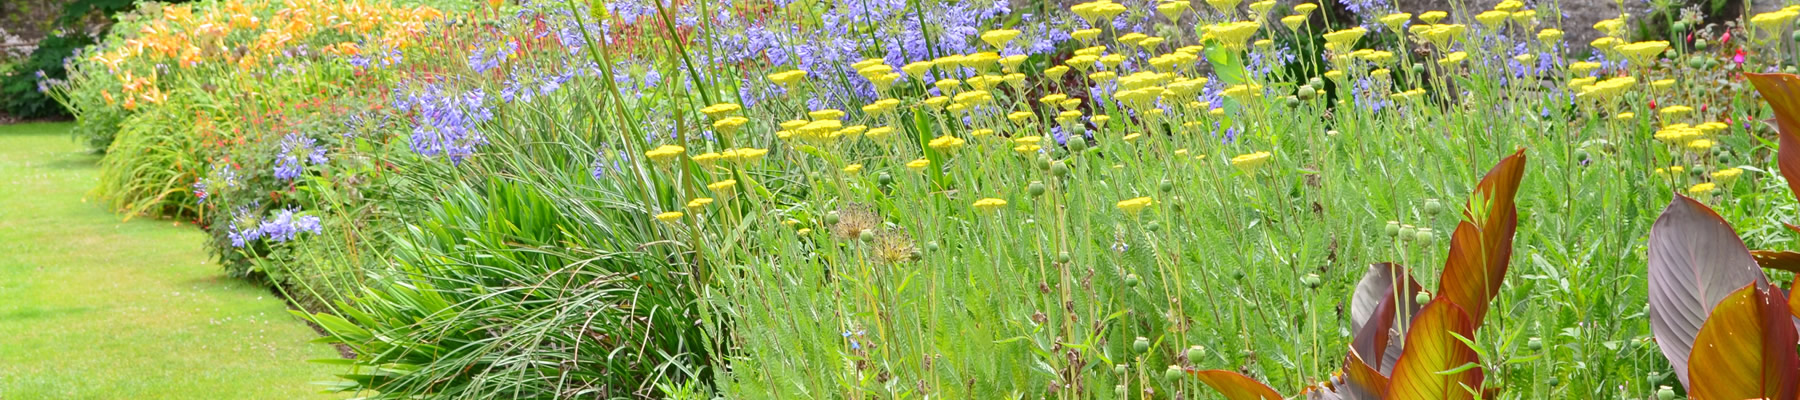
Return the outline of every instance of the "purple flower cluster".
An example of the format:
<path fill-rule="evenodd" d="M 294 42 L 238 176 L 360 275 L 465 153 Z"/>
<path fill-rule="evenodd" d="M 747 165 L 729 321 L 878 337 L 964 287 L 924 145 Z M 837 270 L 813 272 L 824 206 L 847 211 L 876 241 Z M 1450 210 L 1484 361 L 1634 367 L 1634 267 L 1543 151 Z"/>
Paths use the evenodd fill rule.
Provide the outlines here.
<path fill-rule="evenodd" d="M 275 160 L 273 168 L 273 176 L 278 179 L 285 180 L 291 180 L 299 177 L 307 164 L 322 164 L 327 161 L 325 148 L 317 145 L 315 139 L 298 134 L 290 134 L 285 136 L 280 146 L 280 151 Z"/>
<path fill-rule="evenodd" d="M 227 235 L 233 247 L 242 248 L 257 240 L 266 239 L 278 243 L 295 240 L 300 232 L 322 233 L 321 218 L 308 215 L 297 215 L 294 209 L 282 209 L 271 217 L 259 222 L 250 214 L 249 208 L 238 208 L 234 221 L 229 224 Z"/>
<path fill-rule="evenodd" d="M 487 94 L 479 88 L 461 91 L 447 88 L 436 82 L 415 87 L 404 93 L 396 93 L 393 109 L 414 113 L 414 129 L 411 136 L 411 147 L 416 153 L 430 157 L 442 155 L 456 163 L 474 154 L 475 148 L 486 143 L 486 138 L 478 129 L 478 125 L 492 119 L 493 115 L 487 104 Z M 396 87 L 396 92 L 404 90 Z"/>

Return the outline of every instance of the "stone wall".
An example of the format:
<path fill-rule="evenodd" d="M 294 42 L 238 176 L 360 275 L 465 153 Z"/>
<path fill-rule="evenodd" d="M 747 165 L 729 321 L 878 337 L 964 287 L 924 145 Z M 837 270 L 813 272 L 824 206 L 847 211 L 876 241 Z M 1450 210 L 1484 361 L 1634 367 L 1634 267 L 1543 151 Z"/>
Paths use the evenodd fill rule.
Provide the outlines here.
<path fill-rule="evenodd" d="M 0 62 L 18 57 L 34 48 L 36 43 L 49 34 L 55 19 L 60 16 L 64 5 L 73 0 L 0 0 Z"/>

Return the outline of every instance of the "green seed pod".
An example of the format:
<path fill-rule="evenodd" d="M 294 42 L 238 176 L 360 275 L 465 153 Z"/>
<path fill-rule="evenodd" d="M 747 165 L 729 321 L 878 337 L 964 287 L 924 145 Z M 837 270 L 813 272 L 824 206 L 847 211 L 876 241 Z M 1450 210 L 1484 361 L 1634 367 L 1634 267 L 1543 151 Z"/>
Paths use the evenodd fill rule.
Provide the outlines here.
<path fill-rule="evenodd" d="M 1070 172 L 1069 168 L 1064 161 L 1056 161 L 1051 164 L 1050 170 L 1053 176 L 1060 178 L 1068 176 Z"/>
<path fill-rule="evenodd" d="M 1796 31 L 1791 35 L 1791 39 L 1797 42 L 1800 42 L 1800 31 Z"/>
<path fill-rule="evenodd" d="M 1705 66 L 1707 61 L 1705 58 L 1696 55 L 1689 58 L 1687 65 L 1692 68 L 1701 68 Z"/>
<path fill-rule="evenodd" d="M 1125 364 L 1115 364 L 1113 371 L 1115 375 L 1123 376 L 1128 373 L 1128 366 Z"/>
<path fill-rule="evenodd" d="M 1056 258 L 1057 263 L 1065 263 L 1065 264 L 1070 262 L 1072 258 L 1069 252 L 1064 251 L 1059 253 Z"/>
<path fill-rule="evenodd" d="M 1427 199 L 1424 204 L 1424 210 L 1425 214 L 1434 216 L 1441 213 L 1443 206 L 1441 202 L 1437 199 Z"/>
<path fill-rule="evenodd" d="M 1310 288 L 1316 288 L 1320 286 L 1322 282 L 1321 278 L 1317 274 L 1313 274 L 1309 273 L 1301 278 L 1301 283 Z"/>
<path fill-rule="evenodd" d="M 1656 393 L 1656 397 L 1660 400 L 1673 400 L 1676 398 L 1676 394 L 1672 388 L 1668 386 L 1660 386 Z"/>
<path fill-rule="evenodd" d="M 1206 353 L 1206 349 L 1202 346 L 1198 345 L 1193 345 L 1188 348 L 1185 354 L 1190 364 L 1198 364 L 1198 360 L 1205 357 Z"/>
<path fill-rule="evenodd" d="M 1591 158 L 1591 154 L 1585 149 L 1581 149 L 1576 151 L 1575 155 L 1578 162 L 1588 162 Z"/>
<path fill-rule="evenodd" d="M 1159 190 L 1164 193 L 1168 193 L 1172 191 L 1174 187 L 1173 182 L 1168 179 L 1163 179 L 1159 184 Z"/>
<path fill-rule="evenodd" d="M 1290 108 L 1297 108 L 1301 103 L 1300 99 L 1295 96 L 1288 96 L 1284 98 L 1285 105 Z"/>
<path fill-rule="evenodd" d="M 1399 229 L 1399 235 L 1401 240 L 1411 240 L 1416 239 L 1417 228 L 1409 224 L 1402 224 Z"/>
<path fill-rule="evenodd" d="M 1241 270 L 1232 271 L 1232 278 L 1235 280 L 1243 280 L 1246 276 Z"/>
<path fill-rule="evenodd" d="M 1688 21 L 1676 21 L 1671 25 L 1671 29 L 1678 32 L 1687 30 L 1688 26 Z"/>
<path fill-rule="evenodd" d="M 1422 64 L 1414 64 L 1411 68 L 1413 74 L 1421 74 L 1425 73 L 1425 66 Z"/>
<path fill-rule="evenodd" d="M 877 175 L 877 180 L 879 185 L 884 186 L 888 186 L 892 185 L 893 181 L 893 177 L 890 173 L 886 172 L 882 172 Z"/>
<path fill-rule="evenodd" d="M 926 251 L 937 251 L 939 248 L 939 243 L 935 241 L 931 241 L 926 244 Z"/>
<path fill-rule="evenodd" d="M 1317 91 L 1310 85 L 1302 85 L 1297 92 L 1298 98 L 1302 100 L 1311 100 L 1317 96 Z"/>
<path fill-rule="evenodd" d="M 1707 48 L 1708 44 L 1706 40 L 1702 39 L 1696 39 L 1693 45 L 1696 50 L 1702 50 Z"/>
<path fill-rule="evenodd" d="M 1552 376 L 1548 379 L 1546 383 L 1548 387 L 1555 387 L 1559 386 L 1560 382 L 1560 378 Z"/>
<path fill-rule="evenodd" d="M 1138 286 L 1140 282 L 1140 277 L 1135 274 L 1127 274 L 1124 279 L 1125 285 L 1129 288 L 1134 288 Z"/>
<path fill-rule="evenodd" d="M 1420 228 L 1416 233 L 1415 240 L 1423 245 L 1431 245 L 1433 242 L 1435 237 L 1432 230 L 1428 228 Z"/>
<path fill-rule="evenodd" d="M 1539 351 L 1542 349 L 1543 345 L 1541 338 L 1537 337 L 1532 337 L 1528 339 L 1527 346 L 1529 350 L 1534 351 Z"/>
<path fill-rule="evenodd" d="M 868 242 L 872 242 L 875 238 L 875 233 L 871 230 L 864 230 L 860 232 L 858 237 L 861 241 Z"/>
<path fill-rule="evenodd" d="M 1160 224 L 1155 221 L 1149 221 L 1144 225 L 1144 229 L 1149 232 L 1158 232 L 1160 229 Z"/>
<path fill-rule="evenodd" d="M 1030 196 L 1035 197 L 1043 195 L 1045 193 L 1046 189 L 1045 185 L 1041 182 L 1037 181 L 1033 181 L 1028 184 L 1027 189 Z"/>
<path fill-rule="evenodd" d="M 1123 399 L 1127 398 L 1129 390 L 1127 384 L 1119 384 L 1114 387 L 1115 397 L 1118 398 Z"/>
<path fill-rule="evenodd" d="M 839 222 L 840 218 L 836 211 L 833 211 L 826 214 L 824 221 L 826 225 L 835 225 Z"/>
<path fill-rule="evenodd" d="M 1423 305 L 1429 303 L 1432 298 L 1428 291 L 1421 291 L 1415 295 L 1415 303 Z"/>
<path fill-rule="evenodd" d="M 1384 229 L 1385 234 L 1391 237 L 1397 236 L 1400 232 L 1401 228 L 1400 224 L 1396 221 L 1388 221 Z"/>
<path fill-rule="evenodd" d="M 1308 81 L 1307 85 L 1316 88 L 1324 88 L 1325 84 L 1322 78 L 1315 76 L 1316 77 L 1311 77 Z"/>
<path fill-rule="evenodd" d="M 1148 338 L 1139 336 L 1135 339 L 1133 343 L 1133 349 L 1135 353 L 1145 353 L 1149 350 L 1150 342 Z"/>
<path fill-rule="evenodd" d="M 1177 382 L 1184 374 L 1184 370 L 1179 366 L 1175 365 L 1171 365 L 1165 370 L 1164 379 L 1169 382 Z"/>
<path fill-rule="evenodd" d="M 1043 153 L 1039 153 L 1036 158 L 1035 162 L 1038 168 L 1042 171 L 1049 171 L 1052 165 L 1052 161 L 1048 155 Z"/>
<path fill-rule="evenodd" d="M 1072 153 L 1081 153 L 1088 149 L 1088 144 L 1085 138 L 1081 136 L 1072 136 L 1067 140 L 1067 145 Z"/>

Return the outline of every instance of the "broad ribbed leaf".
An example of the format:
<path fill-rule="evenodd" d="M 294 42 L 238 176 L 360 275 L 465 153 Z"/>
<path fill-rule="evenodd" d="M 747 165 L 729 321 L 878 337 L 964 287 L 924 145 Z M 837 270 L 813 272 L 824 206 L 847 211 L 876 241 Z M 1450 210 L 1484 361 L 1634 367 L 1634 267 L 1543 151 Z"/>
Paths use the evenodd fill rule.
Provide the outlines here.
<path fill-rule="evenodd" d="M 1352 302 L 1352 323 L 1354 335 L 1351 349 L 1371 362 L 1370 366 L 1385 376 L 1390 373 L 1403 348 L 1403 341 L 1392 339 L 1403 337 L 1405 328 L 1410 321 L 1410 317 L 1417 314 L 1420 308 L 1415 296 L 1422 288 L 1401 265 L 1389 263 L 1377 263 L 1370 266 L 1355 290 Z M 1401 283 L 1404 290 L 1397 292 L 1393 289 L 1396 283 Z"/>
<path fill-rule="evenodd" d="M 1792 193 L 1796 198 L 1800 198 L 1800 76 L 1788 74 L 1767 74 L 1745 73 L 1746 77 L 1757 90 L 1764 100 L 1769 103 L 1776 117 L 1779 134 L 1779 147 L 1777 151 L 1777 159 L 1780 172 L 1787 182 Z"/>
<path fill-rule="evenodd" d="M 1370 367 L 1369 363 L 1353 353 L 1346 356 L 1346 367 L 1337 391 L 1343 399 L 1356 400 L 1381 400 L 1386 398 L 1389 381 L 1388 377 Z"/>
<path fill-rule="evenodd" d="M 1473 339 L 1476 323 L 1458 304 L 1446 301 L 1433 301 L 1422 309 L 1409 328 L 1406 339 L 1406 347 L 1395 369 L 1389 385 L 1387 400 L 1448 400 L 1471 399 L 1475 397 L 1470 391 L 1482 388 L 1483 372 L 1479 366 L 1452 373 L 1445 373 L 1472 363 L 1479 365 L 1478 354 L 1456 336 Z"/>
<path fill-rule="evenodd" d="M 1691 396 L 1696 399 L 1795 399 L 1800 390 L 1800 358 L 1796 354 L 1796 343 L 1800 338 L 1791 322 L 1788 301 L 1779 290 L 1755 283 L 1748 283 L 1727 296 L 1715 307 L 1699 333 L 1688 366 L 1688 372 L 1692 380 L 1689 387 Z"/>
<path fill-rule="evenodd" d="M 1465 208 L 1465 219 L 1453 232 L 1445 268 L 1441 274 L 1438 298 L 1446 298 L 1463 308 L 1478 326 L 1487 313 L 1491 299 L 1498 294 L 1508 266 L 1518 217 L 1514 199 L 1523 176 L 1526 162 L 1524 150 L 1520 149 L 1513 155 L 1503 159 L 1485 175 L 1476 188 L 1469 206 Z"/>
<path fill-rule="evenodd" d="M 1204 383 L 1222 394 L 1227 400 L 1279 400 L 1283 399 L 1278 393 L 1266 385 L 1246 376 L 1233 371 L 1221 370 L 1191 370 L 1187 372 L 1194 376 Z"/>
<path fill-rule="evenodd" d="M 1766 279 L 1747 249 L 1731 227 L 1708 207 L 1690 198 L 1677 194 L 1652 227 L 1648 245 L 1649 318 L 1654 336 L 1684 386 L 1691 387 L 1688 375 L 1688 362 L 1695 338 L 1713 307 L 1738 287 L 1754 282 L 1761 286 L 1767 286 Z"/>
<path fill-rule="evenodd" d="M 1800 253 L 1784 251 L 1755 250 L 1757 251 L 1751 251 L 1751 255 L 1760 267 L 1800 273 Z"/>

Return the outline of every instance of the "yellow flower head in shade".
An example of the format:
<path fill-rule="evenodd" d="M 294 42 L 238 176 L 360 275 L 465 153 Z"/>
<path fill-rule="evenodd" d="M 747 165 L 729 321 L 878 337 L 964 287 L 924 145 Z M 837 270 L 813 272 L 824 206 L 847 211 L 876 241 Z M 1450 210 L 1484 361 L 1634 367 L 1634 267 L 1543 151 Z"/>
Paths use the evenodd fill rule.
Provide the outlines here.
<path fill-rule="evenodd" d="M 1684 146 L 1691 150 L 1699 151 L 1708 150 L 1717 145 L 1714 141 L 1707 139 L 1696 139 L 1689 142 Z"/>
<path fill-rule="evenodd" d="M 1800 16 L 1800 12 L 1796 12 L 1787 10 L 1780 10 L 1776 11 L 1756 14 L 1750 19 L 1750 23 L 1762 30 L 1778 32 L 1785 24 L 1794 20 L 1796 16 Z"/>
<path fill-rule="evenodd" d="M 1392 13 L 1378 18 L 1378 22 L 1386 26 L 1391 30 L 1398 32 L 1400 27 L 1412 18 L 1412 14 L 1408 13 Z"/>
<path fill-rule="evenodd" d="M 1167 18 L 1171 20 L 1178 20 L 1180 16 L 1190 9 L 1190 4 L 1185 0 L 1179 0 L 1177 1 L 1171 1 L 1160 4 L 1156 6 L 1157 11 L 1162 14 Z"/>
<path fill-rule="evenodd" d="M 1239 84 L 1230 86 L 1222 90 L 1222 94 L 1227 97 L 1237 99 L 1241 101 L 1246 100 L 1252 97 L 1261 95 L 1260 87 L 1246 84 Z"/>
<path fill-rule="evenodd" d="M 1440 20 L 1441 20 L 1449 15 L 1443 11 L 1428 11 L 1419 15 L 1419 19 L 1429 24 L 1435 24 Z"/>
<path fill-rule="evenodd" d="M 810 123 L 812 121 L 796 119 L 794 120 L 784 121 L 778 125 L 783 129 L 792 130 L 797 129 Z"/>
<path fill-rule="evenodd" d="M 1512 12 L 1512 19 L 1517 23 L 1523 26 L 1536 26 L 1537 10 L 1523 10 L 1521 11 L 1516 11 Z"/>
<path fill-rule="evenodd" d="M 1433 25 L 1421 33 L 1424 38 L 1441 48 L 1446 46 L 1450 43 L 1462 39 L 1464 34 L 1467 30 L 1467 26 L 1460 24 L 1445 24 L 1441 25 Z"/>
<path fill-rule="evenodd" d="M 663 145 L 646 152 L 647 157 L 656 162 L 665 164 L 670 162 L 679 156 L 685 153 L 685 147 L 674 145 Z"/>
<path fill-rule="evenodd" d="M 996 48 L 1002 48 L 1007 44 L 1020 35 L 1020 31 L 1012 29 L 999 29 L 985 32 L 980 35 L 981 40 Z"/>
<path fill-rule="evenodd" d="M 1509 11 L 1491 10 L 1477 14 L 1474 18 L 1481 24 L 1491 27 L 1496 27 L 1506 22 L 1513 15 Z"/>
<path fill-rule="evenodd" d="M 1384 67 L 1379 69 L 1371 70 L 1369 73 L 1370 76 L 1376 78 L 1388 78 L 1390 75 L 1390 71 Z"/>
<path fill-rule="evenodd" d="M 1694 111 L 1691 107 L 1680 105 L 1673 105 L 1661 108 L 1658 113 L 1665 117 L 1678 117 Z"/>
<path fill-rule="evenodd" d="M 707 187 L 711 190 L 724 194 L 729 194 L 737 186 L 737 181 L 733 179 L 727 179 L 708 184 Z"/>
<path fill-rule="evenodd" d="M 1705 182 L 1694 185 L 1687 189 L 1688 193 L 1697 195 L 1709 193 L 1717 189 L 1715 183 L 1709 182 Z"/>
<path fill-rule="evenodd" d="M 746 163 L 758 161 L 768 154 L 768 149 L 750 148 L 734 148 L 721 152 L 721 159 L 741 163 Z"/>
<path fill-rule="evenodd" d="M 1076 39 L 1084 43 L 1091 43 L 1103 32 L 1099 29 L 1092 28 L 1088 29 L 1084 29 L 1076 30 L 1071 32 L 1071 37 Z"/>
<path fill-rule="evenodd" d="M 1456 65 L 1467 59 L 1468 55 L 1466 52 L 1460 51 L 1454 52 L 1447 55 L 1443 58 L 1437 61 L 1440 66 L 1447 67 Z"/>
<path fill-rule="evenodd" d="M 1578 96 L 1585 98 L 1606 99 L 1621 94 L 1635 85 L 1637 81 L 1635 77 L 1625 76 L 1600 81 L 1582 88 Z"/>
<path fill-rule="evenodd" d="M 779 72 L 767 75 L 768 79 L 773 82 L 785 86 L 790 86 L 805 78 L 807 72 L 803 70 L 791 70 L 787 71 Z"/>
<path fill-rule="evenodd" d="M 1232 158 L 1230 162 L 1233 166 L 1245 172 L 1251 172 L 1264 165 L 1272 158 L 1272 153 L 1265 151 L 1260 151 L 1252 153 L 1240 155 Z"/>
<path fill-rule="evenodd" d="M 882 126 L 869 129 L 863 135 L 871 139 L 881 140 L 892 136 L 894 129 L 890 126 Z"/>
<path fill-rule="evenodd" d="M 713 198 L 702 197 L 704 198 L 697 198 L 690 201 L 686 204 L 686 208 L 694 209 L 701 208 L 714 202 Z"/>
<path fill-rule="evenodd" d="M 1318 8 L 1318 5 L 1314 3 L 1309 2 L 1305 3 L 1298 4 L 1293 7 L 1293 11 L 1297 14 L 1304 15 L 1308 14 Z"/>
<path fill-rule="evenodd" d="M 1014 55 L 1002 57 L 999 61 L 1000 63 L 1006 71 L 1016 71 L 1019 66 L 1030 58 L 1026 55 L 1021 54 L 1017 55 Z"/>
<path fill-rule="evenodd" d="M 713 128 L 720 133 L 725 134 L 731 134 L 737 132 L 741 127 L 749 122 L 749 119 L 741 116 L 730 116 L 718 120 L 713 123 Z"/>
<path fill-rule="evenodd" d="M 1291 30 L 1296 30 L 1308 20 L 1307 16 L 1299 15 L 1291 15 L 1280 18 L 1280 22 Z"/>
<path fill-rule="evenodd" d="M 1248 7 L 1258 15 L 1262 15 L 1266 14 L 1276 6 L 1277 2 L 1273 0 L 1264 0 L 1251 3 Z"/>
<path fill-rule="evenodd" d="M 1677 82 L 1673 79 L 1662 79 L 1651 82 L 1651 87 L 1659 89 L 1667 88 L 1672 86 Z"/>
<path fill-rule="evenodd" d="M 858 163 L 847 165 L 840 170 L 843 172 L 849 174 L 853 174 L 859 172 L 863 169 L 863 164 Z"/>
<path fill-rule="evenodd" d="M 1714 121 L 1698 124 L 1695 128 L 1705 133 L 1714 133 L 1728 128 L 1729 126 L 1725 123 Z"/>
<path fill-rule="evenodd" d="M 934 63 L 930 61 L 919 61 L 906 64 L 902 68 L 903 71 L 916 79 L 921 79 L 934 67 Z"/>
<path fill-rule="evenodd" d="M 1655 58 L 1665 51 L 1669 46 L 1669 42 L 1665 41 L 1645 41 L 1616 46 L 1616 50 L 1623 54 L 1630 59 L 1633 64 L 1639 64 L 1646 63 Z"/>
<path fill-rule="evenodd" d="M 964 146 L 966 141 L 963 139 L 948 135 L 944 135 L 933 139 L 929 142 L 929 146 L 933 149 L 945 152 L 952 152 Z"/>
<path fill-rule="evenodd" d="M 973 206 L 978 209 L 984 212 L 993 212 L 1005 207 L 1008 203 L 1004 200 L 996 198 L 984 198 L 974 202 Z"/>
<path fill-rule="evenodd" d="M 1551 28 L 1540 30 L 1536 36 L 1538 40 L 1547 46 L 1552 46 L 1562 39 L 1565 33 L 1562 30 Z"/>
<path fill-rule="evenodd" d="M 1635 113 L 1627 111 L 1628 112 L 1621 112 L 1615 115 L 1613 119 L 1622 121 L 1629 120 L 1635 118 Z"/>
<path fill-rule="evenodd" d="M 1581 61 L 1570 64 L 1570 72 L 1577 75 L 1585 75 L 1603 66 L 1597 62 Z"/>
<path fill-rule="evenodd" d="M 1622 15 L 1617 18 L 1599 21 L 1593 25 L 1594 29 L 1608 36 L 1618 36 L 1621 34 L 1625 24 L 1625 16 Z"/>
<path fill-rule="evenodd" d="M 1043 71 L 1045 76 L 1053 80 L 1059 80 L 1064 75 L 1070 71 L 1069 66 L 1060 65 L 1047 68 Z"/>
<path fill-rule="evenodd" d="M 1133 32 L 1120 35 L 1115 39 L 1118 42 L 1130 46 L 1134 46 L 1142 40 L 1148 37 L 1147 35 L 1140 33 Z"/>
<path fill-rule="evenodd" d="M 727 116 L 740 110 L 741 108 L 739 105 L 731 103 L 720 103 L 702 108 L 700 111 L 714 120 Z"/>
<path fill-rule="evenodd" d="M 1737 179 L 1743 173 L 1742 169 L 1733 167 L 1712 172 L 1710 175 L 1713 181 L 1721 183 L 1729 183 Z"/>
<path fill-rule="evenodd" d="M 1228 13 L 1234 11 L 1237 5 L 1239 4 L 1244 0 L 1206 0 L 1207 3 L 1219 11 Z"/>
<path fill-rule="evenodd" d="M 1034 113 L 1027 111 L 1017 111 L 1008 114 L 1006 118 L 1016 124 L 1022 124 L 1026 123 L 1031 119 L 1035 117 Z"/>
<path fill-rule="evenodd" d="M 662 222 L 673 223 L 685 215 L 681 212 L 675 211 L 670 211 L 657 214 L 654 215 L 654 218 Z"/>
<path fill-rule="evenodd" d="M 722 154 L 715 152 L 710 152 L 692 156 L 691 159 L 697 163 L 704 165 L 711 165 L 722 158 Z"/>
<path fill-rule="evenodd" d="M 1115 204 L 1115 207 L 1128 214 L 1135 216 L 1147 208 L 1155 204 L 1154 198 L 1147 197 L 1139 197 L 1120 201 Z"/>
<path fill-rule="evenodd" d="M 1324 73 L 1323 76 L 1328 79 L 1336 80 L 1340 80 L 1345 77 L 1345 73 L 1341 70 L 1332 70 Z"/>
<path fill-rule="evenodd" d="M 1590 42 L 1590 46 L 1598 50 L 1609 52 L 1615 50 L 1615 47 L 1624 43 L 1619 38 L 1609 37 L 1601 37 Z"/>
<path fill-rule="evenodd" d="M 824 120 L 840 120 L 845 114 L 845 112 L 835 109 L 822 109 L 808 112 L 808 117 L 815 121 Z"/>
<path fill-rule="evenodd" d="M 910 169 L 915 171 L 922 170 L 930 166 L 931 163 L 929 159 L 924 158 L 920 158 L 909 162 L 904 165 Z"/>
<path fill-rule="evenodd" d="M 1323 37 L 1327 42 L 1328 46 L 1340 52 L 1346 52 L 1350 50 L 1354 44 L 1364 36 L 1368 31 L 1364 28 L 1357 26 L 1324 34 Z"/>
<path fill-rule="evenodd" d="M 1520 0 L 1506 0 L 1497 4 L 1494 8 L 1496 10 L 1511 12 L 1521 9 L 1524 5 Z"/>
<path fill-rule="evenodd" d="M 901 104 L 900 100 L 891 98 L 884 98 L 876 101 L 862 107 L 863 111 L 870 116 L 881 116 L 895 109 Z"/>
<path fill-rule="evenodd" d="M 1259 23 L 1251 21 L 1238 21 L 1209 26 L 1206 31 L 1223 46 L 1229 49 L 1241 50 L 1246 48 L 1247 40 L 1261 28 Z"/>

